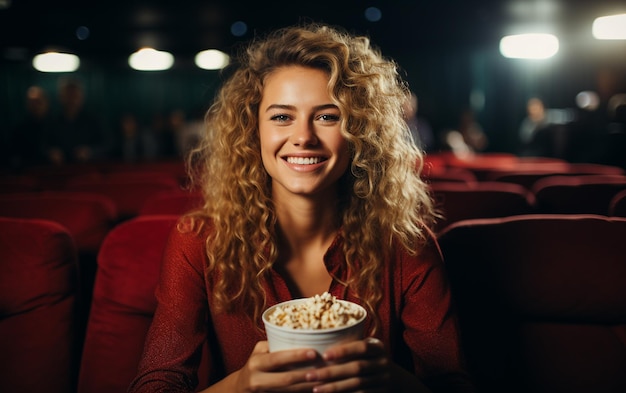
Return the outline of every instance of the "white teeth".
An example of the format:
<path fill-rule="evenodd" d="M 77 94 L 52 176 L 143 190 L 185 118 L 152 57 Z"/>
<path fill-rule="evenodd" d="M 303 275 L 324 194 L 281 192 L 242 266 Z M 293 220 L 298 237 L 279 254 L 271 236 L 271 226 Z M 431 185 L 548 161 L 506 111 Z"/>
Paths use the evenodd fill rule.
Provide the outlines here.
<path fill-rule="evenodd" d="M 307 165 L 316 164 L 320 162 L 320 158 L 318 157 L 288 157 L 286 161 L 292 164 Z"/>

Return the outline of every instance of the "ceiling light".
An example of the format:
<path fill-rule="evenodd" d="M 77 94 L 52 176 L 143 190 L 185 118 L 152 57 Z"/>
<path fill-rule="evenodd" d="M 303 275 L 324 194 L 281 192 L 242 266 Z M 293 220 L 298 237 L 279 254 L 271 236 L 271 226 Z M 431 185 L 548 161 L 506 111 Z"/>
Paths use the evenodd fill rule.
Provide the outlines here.
<path fill-rule="evenodd" d="M 129 64 L 133 69 L 141 71 L 158 71 L 170 69 L 174 62 L 174 57 L 171 53 L 150 48 L 143 48 L 129 56 Z"/>
<path fill-rule="evenodd" d="M 195 57 L 195 64 L 200 68 L 208 70 L 216 70 L 224 68 L 228 65 L 230 60 L 229 56 L 225 53 L 215 49 L 210 49 L 203 51 L 199 52 Z"/>
<path fill-rule="evenodd" d="M 72 54 L 55 52 L 48 52 L 37 55 L 33 58 L 33 67 L 40 72 L 73 72 L 77 70 L 80 64 L 80 60 L 78 56 Z"/>
<path fill-rule="evenodd" d="M 523 34 L 506 36 L 501 39 L 500 44 L 500 51 L 503 56 L 509 58 L 536 59 L 545 59 L 553 56 L 559 51 L 559 42 L 557 37 L 551 34 L 533 33 L 535 34 Z"/>
<path fill-rule="evenodd" d="M 607 16 L 599 17 L 594 20 L 592 27 L 592 34 L 596 39 L 615 40 L 622 40 L 626 39 L 626 14 L 619 14 Z"/>

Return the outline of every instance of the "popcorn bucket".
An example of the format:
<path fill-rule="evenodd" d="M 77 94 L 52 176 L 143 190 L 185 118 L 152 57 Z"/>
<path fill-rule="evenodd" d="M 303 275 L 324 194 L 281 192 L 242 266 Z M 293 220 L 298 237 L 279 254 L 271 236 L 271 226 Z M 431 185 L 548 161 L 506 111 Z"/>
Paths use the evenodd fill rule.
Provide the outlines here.
<path fill-rule="evenodd" d="M 311 348 L 321 354 L 329 347 L 338 343 L 362 339 L 367 312 L 362 306 L 348 301 L 333 299 L 334 302 L 339 302 L 341 306 L 355 312 L 354 317 L 345 325 L 329 327 L 294 327 L 288 324 L 281 326 L 276 323 L 274 313 L 280 312 L 284 313 L 285 308 L 289 314 L 311 301 L 312 298 L 303 298 L 280 303 L 269 308 L 264 312 L 262 318 L 265 326 L 270 352 L 289 349 L 306 348 Z M 282 311 L 277 311 L 280 307 Z"/>

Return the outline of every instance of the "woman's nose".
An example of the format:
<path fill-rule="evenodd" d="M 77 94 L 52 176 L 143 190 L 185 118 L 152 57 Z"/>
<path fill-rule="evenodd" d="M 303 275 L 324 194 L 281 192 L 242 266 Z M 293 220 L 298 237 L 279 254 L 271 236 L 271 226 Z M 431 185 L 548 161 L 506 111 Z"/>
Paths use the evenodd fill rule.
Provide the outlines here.
<path fill-rule="evenodd" d="M 297 122 L 294 126 L 293 132 L 291 136 L 291 140 L 294 145 L 299 146 L 310 146 L 318 144 L 318 139 L 316 133 L 315 128 L 312 121 L 303 121 L 301 122 Z"/>

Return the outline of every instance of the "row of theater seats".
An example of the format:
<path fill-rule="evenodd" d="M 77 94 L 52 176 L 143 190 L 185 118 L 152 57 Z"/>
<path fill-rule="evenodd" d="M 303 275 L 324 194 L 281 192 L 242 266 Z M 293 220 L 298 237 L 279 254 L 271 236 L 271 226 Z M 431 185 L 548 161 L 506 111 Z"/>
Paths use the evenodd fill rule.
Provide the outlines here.
<path fill-rule="evenodd" d="M 626 217 L 626 175 L 581 175 L 579 176 L 550 176 L 538 180 L 530 190 L 518 184 L 498 181 L 481 181 L 469 184 L 461 182 L 431 181 L 430 185 L 436 208 L 444 214 L 437 224 L 438 232 L 454 222 L 471 218 L 491 218 L 533 213 L 548 214 L 593 214 Z"/>
<path fill-rule="evenodd" d="M 626 384 L 612 371 L 625 369 L 626 348 L 624 291 L 606 276 L 623 277 L 625 246 L 614 239 L 626 236 L 624 219 L 606 215 L 539 214 L 537 210 L 514 212 L 504 209 L 495 214 L 498 205 L 487 196 L 469 197 L 466 191 L 494 187 L 494 181 L 478 180 L 477 173 L 469 182 L 437 180 L 431 170 L 428 175 L 438 202 L 448 217 L 438 232 L 459 307 L 469 365 L 482 391 L 529 392 L 564 391 L 564 382 L 554 378 L 565 378 L 572 369 L 586 370 L 586 359 L 602 359 L 592 370 L 577 373 L 571 381 L 582 389 L 569 391 L 619 392 Z M 1 200 L 0 234 L 3 285 L 0 333 L 15 340 L 5 340 L 0 352 L 0 391 L 36 391 L 46 383 L 46 392 L 123 392 L 134 374 L 155 305 L 154 294 L 162 247 L 179 214 L 202 203 L 199 193 L 180 190 L 185 180 L 181 177 L 175 190 L 163 190 L 146 197 L 131 215 L 121 218 L 114 197 L 80 190 L 82 198 L 66 199 L 70 191 L 62 187 L 27 194 L 54 197 L 59 201 L 72 201 L 64 211 L 77 213 L 70 221 L 45 201 L 30 202 L 29 215 L 18 215 L 18 205 Z M 52 283 L 24 278 L 36 269 L 37 261 L 57 272 Z M 559 295 L 574 302 L 554 305 L 546 313 L 554 311 L 555 315 L 538 314 L 533 309 Z M 33 368 L 56 362 L 50 373 L 40 372 L 38 378 L 24 378 L 34 357 Z M 53 300 L 54 305 L 65 303 L 65 310 L 57 313 L 51 305 L 31 307 L 34 300 Z M 537 207 L 535 193 L 520 185 L 516 185 L 533 208 Z M 113 171 L 79 174 L 82 179 L 112 177 Z M 569 342 L 577 352 L 562 352 L 564 343 L 553 338 L 551 333 Z M 546 287 L 560 268 L 564 270 L 554 290 Z M 617 214 L 626 203 L 615 200 L 613 213 Z M 442 192 L 455 187 L 462 191 L 456 197 Z M 56 326 L 67 340 L 45 330 Z M 460 173 L 468 168 L 453 167 L 448 164 L 446 171 Z M 79 202 L 84 198 L 97 213 L 92 213 Z M 578 353 L 596 349 L 588 358 L 579 358 Z M 473 202 L 483 204 L 467 217 Z M 51 313 L 38 316 L 27 312 L 43 310 Z M 594 345 L 582 346 L 575 339 L 587 340 Z M 42 228 L 51 221 L 62 222 L 51 228 Z M 152 168 L 143 168 L 145 173 L 163 173 Z M 98 217 L 100 224 L 88 223 L 91 216 Z M 50 261 L 64 261 L 63 267 L 51 265 Z M 62 271 L 70 278 L 63 281 L 57 277 Z M 545 357 L 543 363 L 532 364 L 540 355 Z M 585 291 L 598 296 L 589 298 L 581 297 Z M 27 335 L 45 333 L 37 337 L 41 344 Z M 35 225 L 34 235 L 23 228 Z M 201 375 L 201 387 L 208 383 L 206 376 Z M 65 185 L 75 182 L 65 178 L 62 182 L 54 180 Z M 64 303 L 54 300 L 56 296 L 68 300 Z M 625 193 L 615 189 L 614 198 Z M 51 233 L 56 241 L 44 240 Z M 33 277 L 48 277 L 47 272 Z M 518 370 L 529 371 L 520 377 Z M 50 289 L 54 295 L 42 295 Z M 36 250 L 27 249 L 36 244 Z"/>
<path fill-rule="evenodd" d="M 423 165 L 423 176 L 430 183 L 437 208 L 443 213 L 444 218 L 438 221 L 436 230 L 440 231 L 449 225 L 462 219 L 500 217 L 520 214 L 545 213 L 570 214 L 594 214 L 614 216 L 625 216 L 621 192 L 626 189 L 626 172 L 623 168 L 593 163 L 570 163 L 559 159 L 540 157 L 519 157 L 505 153 L 488 153 L 462 159 L 447 153 L 437 153 L 426 156 Z"/>
<path fill-rule="evenodd" d="M 480 392 L 540 393 L 545 392 L 586 392 L 620 393 L 626 391 L 626 289 L 622 282 L 626 274 L 626 218 L 591 215 L 522 215 L 502 218 L 464 220 L 447 227 L 438 237 L 451 281 L 453 298 L 458 309 L 463 345 L 469 368 Z M 72 317 L 77 295 L 75 244 L 67 230 L 54 222 L 31 219 L 0 218 L 1 246 L 2 317 L 0 329 L 3 338 L 0 350 L 0 391 L 21 392 L 47 391 L 54 392 L 106 393 L 123 392 L 135 374 L 145 336 L 155 310 L 154 290 L 158 279 L 161 254 L 169 233 L 176 223 L 177 215 L 144 215 L 119 224 L 107 235 L 98 255 L 99 265 L 82 357 L 75 353 L 77 326 Z M 208 386 L 208 378 L 204 373 L 199 376 L 200 388 Z"/>
<path fill-rule="evenodd" d="M 119 215 L 119 203 L 108 194 L 94 191 L 43 191 L 0 194 L 0 217 L 6 217 L 49 220 L 60 224 L 69 232 L 76 247 L 79 279 L 78 283 L 80 295 L 77 304 L 80 324 L 79 335 L 84 332 L 91 303 L 91 299 L 97 267 L 97 256 L 104 239 L 114 227 L 136 216 L 160 213 L 165 214 L 180 214 L 200 206 L 202 199 L 199 192 L 186 191 L 177 187 L 149 195 L 144 194 L 139 197 L 136 195 L 131 197 L 137 206 L 132 215 Z M 121 189 L 113 191 L 120 199 L 124 194 Z"/>

